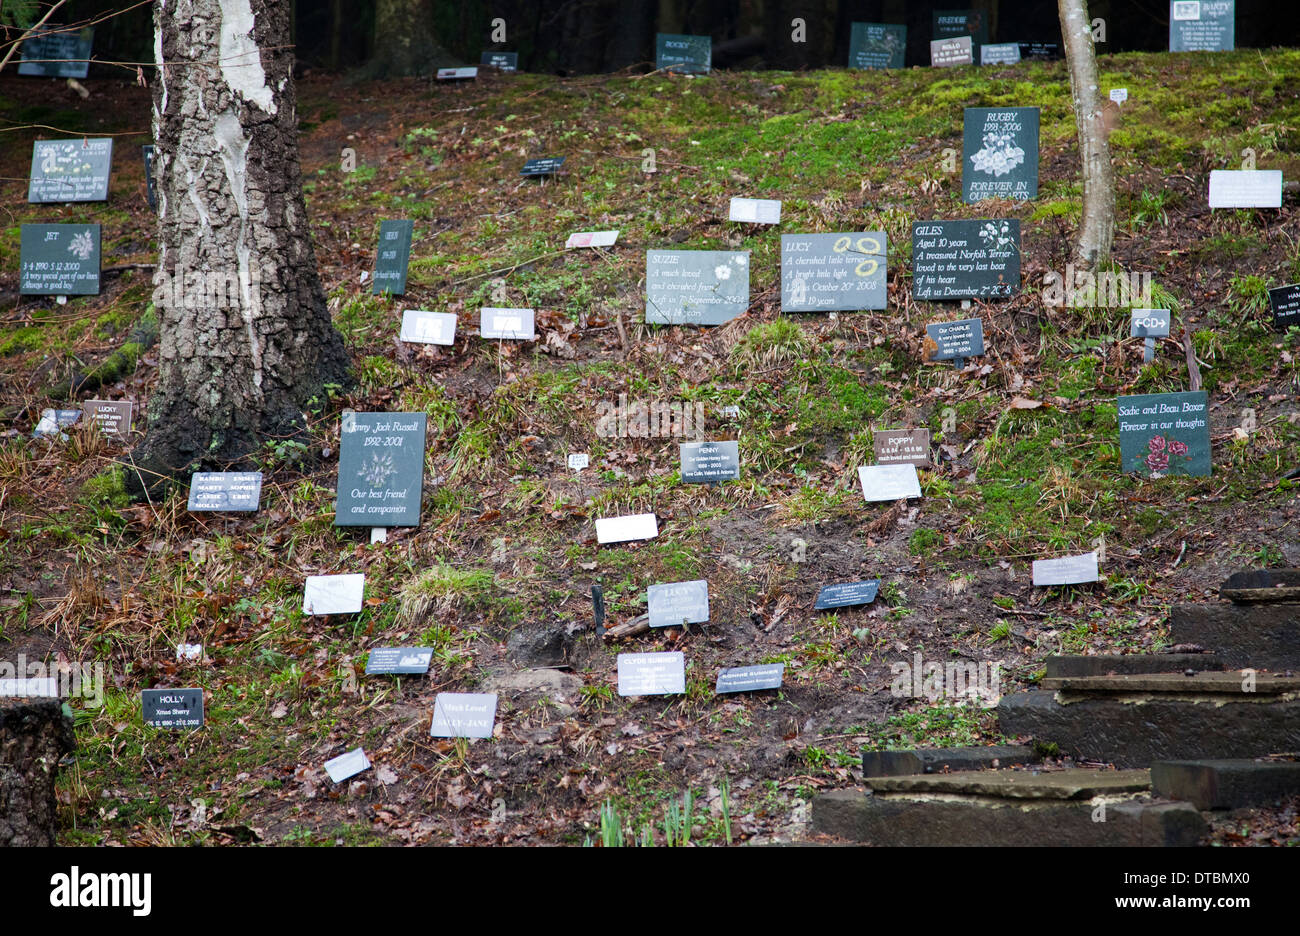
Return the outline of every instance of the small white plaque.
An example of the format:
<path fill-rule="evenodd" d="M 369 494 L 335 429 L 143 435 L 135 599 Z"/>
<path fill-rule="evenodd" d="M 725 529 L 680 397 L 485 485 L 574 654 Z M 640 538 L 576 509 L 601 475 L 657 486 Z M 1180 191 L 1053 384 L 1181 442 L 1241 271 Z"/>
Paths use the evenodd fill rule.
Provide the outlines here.
<path fill-rule="evenodd" d="M 363 573 L 353 574 L 308 576 L 305 583 L 303 613 L 311 615 L 358 613 L 362 610 L 365 578 Z"/>
<path fill-rule="evenodd" d="M 1032 564 L 1033 586 L 1049 586 L 1088 583 L 1099 581 L 1099 573 L 1096 551 L 1086 554 L 1055 559 L 1035 560 Z"/>
<path fill-rule="evenodd" d="M 451 313 L 443 313 L 421 310 L 406 310 L 403 314 L 403 319 L 400 332 L 400 340 L 405 342 L 450 345 L 454 344 L 457 316 Z"/>
<path fill-rule="evenodd" d="M 590 465 L 588 453 L 570 453 L 568 456 L 568 467 L 575 471 L 581 471 Z"/>
<path fill-rule="evenodd" d="M 514 309 L 485 307 L 481 309 L 480 326 L 480 336 L 485 339 L 499 339 L 532 341 L 536 339 L 534 328 L 534 309 Z"/>
<path fill-rule="evenodd" d="M 656 514 L 650 513 L 597 519 L 595 523 L 598 543 L 603 544 L 649 539 L 657 536 L 658 531 Z"/>
<path fill-rule="evenodd" d="M 886 465 L 860 466 L 858 472 L 865 500 L 869 502 L 886 501 L 893 501 L 904 498 L 918 498 L 922 496 L 916 466 L 911 464 L 884 464 Z"/>
<path fill-rule="evenodd" d="M 731 198 L 730 203 L 730 209 L 729 220 L 735 222 L 765 224 L 779 224 L 781 215 L 781 201 L 775 200 L 744 198 Z"/>
<path fill-rule="evenodd" d="M 1282 193 L 1283 175 L 1281 170 L 1211 170 L 1209 185 L 1209 208 L 1280 208 L 1282 203 Z"/>
<path fill-rule="evenodd" d="M 568 238 L 565 245 L 566 249 L 570 249 L 586 247 L 608 247 L 614 245 L 619 235 L 619 231 L 614 230 L 610 231 L 580 232 L 571 234 Z"/>
<path fill-rule="evenodd" d="M 1121 106 L 1128 98 L 1128 88 L 1116 88 L 1110 90 L 1109 95 L 1110 100 Z"/>
<path fill-rule="evenodd" d="M 358 747 L 326 762 L 324 768 L 333 783 L 340 783 L 361 772 L 370 768 L 371 764 L 362 748 Z"/>

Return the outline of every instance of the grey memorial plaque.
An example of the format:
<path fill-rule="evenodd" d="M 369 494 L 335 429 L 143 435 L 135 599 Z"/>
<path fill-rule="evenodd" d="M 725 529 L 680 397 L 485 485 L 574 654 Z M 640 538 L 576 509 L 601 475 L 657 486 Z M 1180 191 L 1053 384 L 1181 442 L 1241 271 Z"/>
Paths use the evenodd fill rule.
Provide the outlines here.
<path fill-rule="evenodd" d="M 656 70 L 666 70 L 686 74 L 708 74 L 711 69 L 712 40 L 710 36 L 699 36 L 658 33 L 656 37 Z"/>
<path fill-rule="evenodd" d="M 907 27 L 903 25 L 854 22 L 851 26 L 848 67 L 858 69 L 900 69 L 904 67 L 905 61 Z"/>
<path fill-rule="evenodd" d="M 887 304 L 887 237 L 884 231 L 871 232 L 781 235 L 781 308 L 787 312 L 811 312 L 885 309 Z"/>
<path fill-rule="evenodd" d="M 966 358 L 982 355 L 984 351 L 982 319 L 969 319 L 956 321 L 930 324 L 926 326 L 927 338 L 925 345 L 927 361 L 952 360 L 957 367 L 963 366 Z"/>
<path fill-rule="evenodd" d="M 188 511 L 258 511 L 263 476 L 261 472 L 197 472 L 192 475 L 188 501 Z"/>
<path fill-rule="evenodd" d="M 424 674 L 428 672 L 434 651 L 432 648 L 405 647 L 382 647 L 371 650 L 368 656 L 366 670 L 366 674 Z"/>
<path fill-rule="evenodd" d="M 347 413 L 342 420 L 335 525 L 381 527 L 418 526 L 420 516 L 427 415 L 421 413 Z"/>
<path fill-rule="evenodd" d="M 963 199 L 968 204 L 991 198 L 1027 200 L 1037 197 L 1039 160 L 1039 109 L 1035 107 L 980 108 L 969 107 L 964 110 L 963 159 Z"/>
<path fill-rule="evenodd" d="M 647 254 L 647 280 L 646 323 L 653 324 L 720 325 L 744 313 L 749 307 L 749 251 L 649 250 Z"/>
<path fill-rule="evenodd" d="M 680 444 L 680 478 L 683 483 L 718 483 L 730 480 L 738 480 L 740 476 L 738 442 L 733 441 L 684 443 Z"/>
<path fill-rule="evenodd" d="M 619 654 L 617 660 L 618 682 L 618 692 L 620 696 L 638 696 L 685 694 L 685 673 L 684 654 L 680 652 L 651 652 L 647 653 L 629 653 Z"/>
<path fill-rule="evenodd" d="M 83 138 L 72 140 L 38 140 L 33 145 L 33 155 L 29 179 L 28 201 L 34 203 L 107 201 L 113 149 L 113 138 Z"/>
<path fill-rule="evenodd" d="M 151 727 L 175 729 L 191 729 L 201 727 L 204 723 L 204 709 L 203 690 L 199 688 L 177 688 L 179 689 L 142 690 L 142 710 L 144 723 Z"/>
<path fill-rule="evenodd" d="M 56 224 L 50 225 L 22 224 L 20 238 L 20 295 L 98 295 L 100 287 L 100 224 Z"/>
<path fill-rule="evenodd" d="M 716 694 L 775 689 L 782 687 L 784 663 L 775 663 L 720 669 L 715 688 Z"/>
<path fill-rule="evenodd" d="M 649 624 L 652 628 L 671 627 L 680 627 L 684 624 L 705 623 L 709 622 L 709 607 L 708 584 L 706 580 L 650 585 L 647 590 L 647 600 Z"/>
<path fill-rule="evenodd" d="M 815 610 L 825 610 L 864 605 L 873 602 L 877 596 L 880 583 L 879 578 L 855 582 L 824 586 L 820 589 L 814 606 Z"/>
<path fill-rule="evenodd" d="M 920 468 L 930 465 L 930 429 L 913 429 L 911 430 L 882 430 L 873 432 L 873 449 L 877 464 L 910 464 Z"/>
<path fill-rule="evenodd" d="M 43 34 L 26 40 L 22 43 L 20 60 L 17 71 L 18 75 L 65 78 L 86 78 L 93 45 L 93 26 L 62 32 L 55 32 L 59 27 L 49 24 L 42 27 Z"/>
<path fill-rule="evenodd" d="M 1207 476 L 1211 474 L 1211 454 L 1207 394 L 1203 391 L 1122 396 L 1117 400 L 1122 470 L 1156 478 L 1174 475 Z"/>
<path fill-rule="evenodd" d="M 1235 47 L 1235 0 L 1171 0 L 1169 20 L 1169 52 L 1198 51 L 1233 51 Z"/>
<path fill-rule="evenodd" d="M 373 279 L 373 294 L 377 294 L 401 295 L 405 294 L 408 267 L 413 233 L 413 220 L 386 220 L 381 222 L 376 263 Z"/>
<path fill-rule="evenodd" d="M 1020 221 L 1016 219 L 992 219 L 988 220 L 940 220 L 916 222 L 913 226 L 913 297 L 918 300 L 943 301 L 967 298 L 1006 298 L 1018 291 L 1020 283 Z"/>
<path fill-rule="evenodd" d="M 1055 559 L 1035 560 L 1032 564 L 1032 584 L 1037 587 L 1090 583 L 1098 581 L 1099 575 L 1097 553 L 1091 552 L 1086 554 Z"/>
<path fill-rule="evenodd" d="M 491 738 L 493 734 L 497 704 L 497 694 L 455 693 L 438 693 L 435 699 L 435 706 L 431 722 L 430 737 L 458 738 Z"/>

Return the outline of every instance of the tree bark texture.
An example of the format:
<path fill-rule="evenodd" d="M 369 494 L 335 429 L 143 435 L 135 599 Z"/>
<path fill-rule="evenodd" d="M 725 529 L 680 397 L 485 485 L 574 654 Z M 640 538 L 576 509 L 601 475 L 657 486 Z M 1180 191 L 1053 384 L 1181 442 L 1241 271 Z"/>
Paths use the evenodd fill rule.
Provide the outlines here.
<path fill-rule="evenodd" d="M 0 698 L 0 847 L 49 847 L 55 844 L 57 807 L 55 789 L 57 767 L 63 756 L 73 750 L 75 745 L 72 723 L 57 699 Z"/>
<path fill-rule="evenodd" d="M 332 325 L 318 273 L 303 200 L 287 4 L 266 0 L 156 0 L 154 124 L 160 255 L 153 296 L 160 327 L 158 385 L 149 404 L 149 433 L 133 454 L 132 488 L 151 488 L 162 479 L 198 467 L 226 468 L 240 461 L 267 440 L 297 437 L 305 428 L 304 408 L 322 396 L 325 383 L 346 384 L 348 363 L 342 340 Z"/>
<path fill-rule="evenodd" d="M 1091 23 L 1086 0 L 1058 0 L 1059 12 L 1072 93 L 1082 163 L 1083 197 L 1081 226 L 1075 249 L 1075 262 L 1091 271 L 1109 259 L 1113 243 L 1116 200 L 1113 169 L 1109 149 L 1109 129 L 1101 99 Z"/>

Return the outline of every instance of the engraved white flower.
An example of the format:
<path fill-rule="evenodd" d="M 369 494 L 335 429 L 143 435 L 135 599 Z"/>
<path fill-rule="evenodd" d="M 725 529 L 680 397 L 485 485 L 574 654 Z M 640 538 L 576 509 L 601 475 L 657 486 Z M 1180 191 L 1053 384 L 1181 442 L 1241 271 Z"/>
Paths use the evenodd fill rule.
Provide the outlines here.
<path fill-rule="evenodd" d="M 715 277 L 720 281 L 729 279 L 731 275 L 731 270 L 729 266 L 725 265 L 720 265 L 715 268 Z"/>
<path fill-rule="evenodd" d="M 385 483 L 397 471 L 390 453 L 382 455 L 375 453 L 371 457 L 368 463 L 363 464 L 357 475 L 364 480 L 372 487 L 382 487 Z"/>
<path fill-rule="evenodd" d="M 88 260 L 93 252 L 94 248 L 90 230 L 86 230 L 80 234 L 75 235 L 68 248 L 69 252 L 77 256 L 82 261 Z"/>
<path fill-rule="evenodd" d="M 745 255 L 741 254 L 734 257 L 732 262 L 741 267 L 745 267 L 747 265 L 748 259 Z"/>
<path fill-rule="evenodd" d="M 988 133 L 983 136 L 984 147 L 970 157 L 975 170 L 996 176 L 1007 174 L 1025 161 L 1025 151 L 1015 144 L 1014 133 Z"/>

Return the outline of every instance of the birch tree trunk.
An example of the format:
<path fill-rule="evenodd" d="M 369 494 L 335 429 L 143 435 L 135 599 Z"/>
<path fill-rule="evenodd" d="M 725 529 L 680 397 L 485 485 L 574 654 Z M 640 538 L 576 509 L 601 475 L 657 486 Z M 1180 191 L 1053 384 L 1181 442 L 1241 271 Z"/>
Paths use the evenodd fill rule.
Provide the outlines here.
<path fill-rule="evenodd" d="M 1082 164 L 1083 192 L 1082 220 L 1075 252 L 1075 262 L 1091 271 L 1109 259 L 1113 242 L 1116 201 L 1114 179 L 1109 147 L 1109 128 L 1105 118 L 1100 93 L 1092 31 L 1086 0 L 1057 0 L 1071 85 Z"/>
<path fill-rule="evenodd" d="M 305 429 L 304 410 L 328 383 L 347 383 L 348 360 L 341 338 L 333 327 L 318 274 L 302 193 L 287 4 L 273 0 L 156 0 L 154 111 L 160 254 L 153 297 L 160 324 L 159 381 L 150 402 L 148 435 L 131 455 L 137 469 L 128 482 L 136 494 L 193 467 L 231 467 L 269 439 L 295 438 Z"/>

